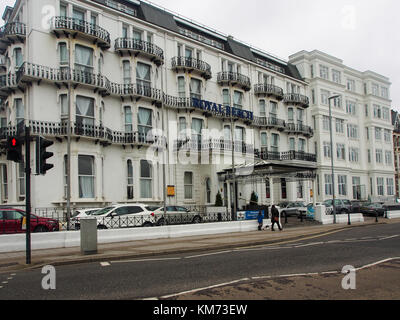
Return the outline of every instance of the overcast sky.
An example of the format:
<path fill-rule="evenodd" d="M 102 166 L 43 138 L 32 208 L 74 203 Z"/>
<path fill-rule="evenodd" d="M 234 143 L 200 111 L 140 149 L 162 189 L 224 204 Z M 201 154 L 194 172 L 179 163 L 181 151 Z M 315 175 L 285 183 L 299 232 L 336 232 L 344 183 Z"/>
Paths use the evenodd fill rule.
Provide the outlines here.
<path fill-rule="evenodd" d="M 389 78 L 392 83 L 391 89 L 392 107 L 400 111 L 400 60 L 398 56 L 400 47 L 400 23 L 398 15 L 400 11 L 400 1 L 396 0 L 295 0 L 281 0 L 277 1 L 265 0 L 204 0 L 200 1 L 188 0 L 153 0 L 152 2 L 223 33 L 266 51 L 287 61 L 290 55 L 302 50 L 310 51 L 316 49 L 327 53 L 343 60 L 343 64 L 360 71 L 372 70 Z M 0 10 L 2 14 L 6 5 L 13 5 L 15 0 L 1 0 Z"/>

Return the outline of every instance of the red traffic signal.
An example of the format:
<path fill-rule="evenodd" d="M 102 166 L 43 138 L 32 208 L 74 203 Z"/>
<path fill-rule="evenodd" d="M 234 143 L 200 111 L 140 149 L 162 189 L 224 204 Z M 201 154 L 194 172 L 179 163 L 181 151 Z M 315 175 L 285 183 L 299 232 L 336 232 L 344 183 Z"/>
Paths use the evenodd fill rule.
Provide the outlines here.
<path fill-rule="evenodd" d="M 19 138 L 15 137 L 9 137 L 7 143 L 7 160 L 13 161 L 18 163 L 22 162 L 23 158 L 22 153 L 22 142 Z"/>

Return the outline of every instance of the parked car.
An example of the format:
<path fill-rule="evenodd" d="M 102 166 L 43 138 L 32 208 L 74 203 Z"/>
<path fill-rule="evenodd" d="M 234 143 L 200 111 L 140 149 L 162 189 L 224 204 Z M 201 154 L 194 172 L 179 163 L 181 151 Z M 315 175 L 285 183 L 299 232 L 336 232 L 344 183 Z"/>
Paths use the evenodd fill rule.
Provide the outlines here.
<path fill-rule="evenodd" d="M 98 211 L 102 209 L 103 208 L 94 208 L 90 209 L 85 209 L 77 210 L 73 213 L 72 218 L 73 219 L 79 220 L 81 218 L 89 216 Z"/>
<path fill-rule="evenodd" d="M 90 217 L 95 217 L 97 220 L 97 225 L 98 229 L 114 229 L 119 228 L 148 227 L 155 225 L 155 213 L 153 209 L 158 207 L 153 207 L 142 204 L 126 204 L 124 205 L 114 205 L 100 210 L 94 213 L 92 213 Z M 80 229 L 80 223 L 76 222 L 75 227 L 76 229 Z"/>
<path fill-rule="evenodd" d="M 335 210 L 337 214 L 345 214 L 352 213 L 353 211 L 352 205 L 350 201 L 351 200 L 335 199 Z M 327 200 L 322 203 L 327 207 L 333 207 L 333 200 Z"/>
<path fill-rule="evenodd" d="M 376 216 L 377 213 L 378 215 L 379 216 L 384 216 L 386 209 L 386 208 L 383 204 L 379 203 L 370 203 L 372 204 L 362 206 L 360 209 L 360 212 L 365 215 L 369 215 Z"/>
<path fill-rule="evenodd" d="M 164 214 L 164 207 L 160 207 L 155 211 L 156 217 L 156 225 L 160 226 L 168 224 L 168 225 L 175 224 L 198 223 L 202 223 L 202 217 L 196 212 L 192 212 L 188 209 L 184 207 L 180 206 L 167 206 L 166 209 L 167 215 Z"/>
<path fill-rule="evenodd" d="M 9 208 L 0 209 L 0 234 L 6 234 L 23 233 L 27 231 L 24 227 L 24 219 L 26 215 L 25 211 L 17 209 Z M 54 219 L 41 217 L 31 214 L 30 225 L 31 232 L 52 232 L 60 230 L 60 224 L 58 220 Z"/>
<path fill-rule="evenodd" d="M 299 214 L 306 215 L 307 211 L 307 208 L 304 202 L 285 202 L 283 203 L 278 204 L 278 209 L 280 212 L 282 216 L 290 216 L 294 215 L 299 216 L 301 215 Z"/>

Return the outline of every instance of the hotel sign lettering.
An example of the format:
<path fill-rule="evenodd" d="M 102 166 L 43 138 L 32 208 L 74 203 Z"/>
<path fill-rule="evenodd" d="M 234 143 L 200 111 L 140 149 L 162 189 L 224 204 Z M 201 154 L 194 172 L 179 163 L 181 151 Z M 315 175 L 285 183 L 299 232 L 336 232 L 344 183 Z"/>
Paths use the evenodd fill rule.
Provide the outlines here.
<path fill-rule="evenodd" d="M 241 119 L 253 121 L 254 120 L 254 116 L 253 112 L 232 107 L 228 106 L 225 106 L 211 102 L 194 98 L 192 98 L 192 104 L 194 108 L 198 109 L 212 113 L 216 115 L 220 115 L 228 117 L 240 118 Z"/>

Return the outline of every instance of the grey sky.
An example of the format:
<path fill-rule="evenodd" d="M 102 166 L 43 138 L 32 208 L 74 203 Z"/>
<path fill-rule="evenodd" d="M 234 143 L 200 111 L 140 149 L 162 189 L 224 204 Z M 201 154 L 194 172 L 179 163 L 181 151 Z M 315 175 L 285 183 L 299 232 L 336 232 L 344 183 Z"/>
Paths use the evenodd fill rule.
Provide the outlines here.
<path fill-rule="evenodd" d="M 223 33 L 231 35 L 240 40 L 271 53 L 285 60 L 292 54 L 302 50 L 310 51 L 316 49 L 327 53 L 343 60 L 344 64 L 354 69 L 361 71 L 371 70 L 390 78 L 392 84 L 391 89 L 392 107 L 400 111 L 400 61 L 395 53 L 399 51 L 400 43 L 400 22 L 397 15 L 400 10 L 400 0 L 383 0 L 379 1 L 363 0 L 282 0 L 278 1 L 242 0 L 204 0 L 200 1 L 186 0 L 153 0 L 152 2 Z M 1 0 L 0 11 L 2 14 L 6 5 L 13 5 L 15 0 Z"/>

